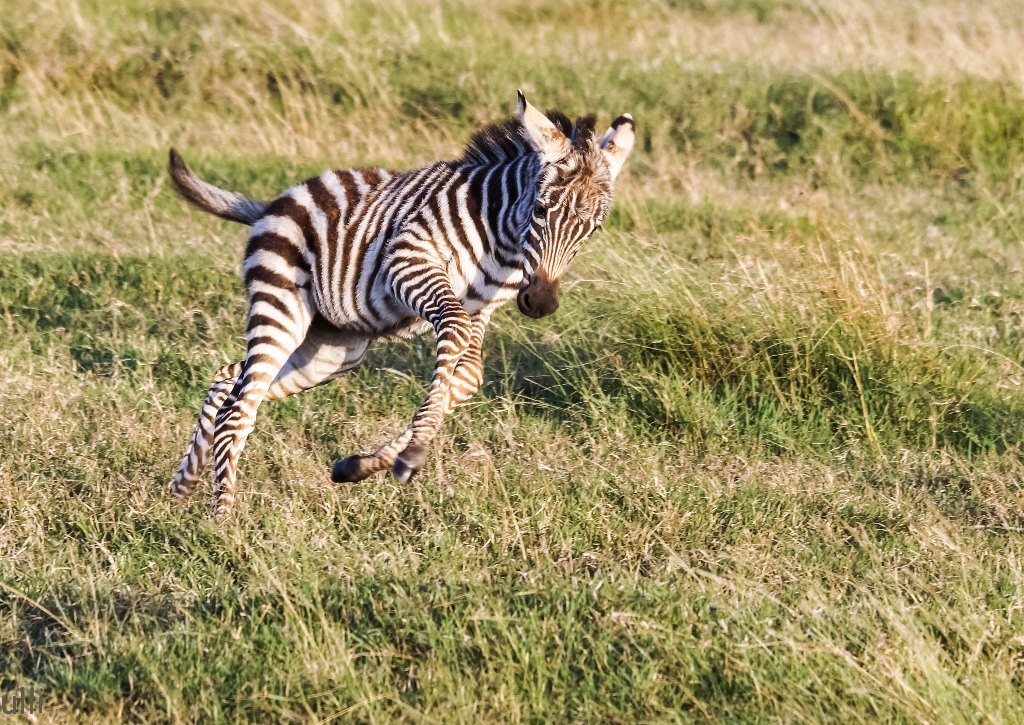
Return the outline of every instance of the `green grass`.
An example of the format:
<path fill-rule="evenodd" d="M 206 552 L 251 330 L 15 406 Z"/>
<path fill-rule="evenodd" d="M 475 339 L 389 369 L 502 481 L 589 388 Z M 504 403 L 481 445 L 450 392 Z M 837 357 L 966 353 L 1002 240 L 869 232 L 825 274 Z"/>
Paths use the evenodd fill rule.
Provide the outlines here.
<path fill-rule="evenodd" d="M 179 0 L 81 1 L 24 5 L 0 19 L 0 624 L 0 694 L 34 683 L 52 721 L 661 721 L 1018 722 L 1024 720 L 1024 547 L 1023 148 L 1024 97 L 1019 61 L 1024 15 L 1018 3 L 768 1 L 412 3 L 186 3 Z M 453 155 L 476 126 L 510 112 L 517 86 L 546 108 L 636 116 L 640 140 L 621 180 L 614 214 L 569 271 L 558 316 L 531 322 L 511 308 L 497 313 L 486 342 L 487 380 L 478 396 L 448 420 L 421 475 L 404 487 L 387 477 L 343 487 L 327 481 L 330 462 L 388 439 L 420 403 L 432 360 L 430 340 L 374 348 L 361 368 L 326 387 L 264 406 L 241 465 L 242 501 L 224 525 L 206 519 L 204 494 L 180 507 L 165 494 L 213 370 L 243 353 L 242 229 L 192 212 L 168 187 L 165 150 L 173 143 L 207 179 L 265 198 L 328 166 L 380 164 L 397 168 Z"/>

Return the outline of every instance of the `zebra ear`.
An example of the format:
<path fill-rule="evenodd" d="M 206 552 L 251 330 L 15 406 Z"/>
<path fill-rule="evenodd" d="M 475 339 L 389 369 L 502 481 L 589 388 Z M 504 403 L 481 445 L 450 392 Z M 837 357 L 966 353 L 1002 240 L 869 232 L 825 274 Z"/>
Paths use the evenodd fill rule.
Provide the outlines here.
<path fill-rule="evenodd" d="M 570 152 L 570 143 L 568 138 L 540 111 L 528 102 L 520 89 L 518 93 L 518 116 L 524 127 L 531 143 L 540 155 L 543 162 L 548 163 L 558 162 Z"/>
<path fill-rule="evenodd" d="M 609 166 L 613 180 L 618 175 L 633 146 L 635 138 L 635 123 L 631 115 L 627 113 L 615 119 L 609 129 L 600 140 L 599 145 Z"/>

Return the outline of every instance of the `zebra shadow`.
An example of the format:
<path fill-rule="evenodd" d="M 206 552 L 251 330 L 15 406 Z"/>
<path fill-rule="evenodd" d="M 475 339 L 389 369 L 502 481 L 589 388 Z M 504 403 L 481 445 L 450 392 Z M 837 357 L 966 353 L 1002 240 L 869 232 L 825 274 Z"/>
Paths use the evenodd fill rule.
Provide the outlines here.
<path fill-rule="evenodd" d="M 514 403 L 517 414 L 550 419 L 554 422 L 584 424 L 611 406 L 646 422 L 666 422 L 656 395 L 634 384 L 638 370 L 615 352 L 595 345 L 580 335 L 545 330 L 539 325 L 499 324 L 490 329 L 484 344 L 484 382 L 467 407 L 505 407 Z M 351 386 L 365 384 L 382 393 L 395 396 L 394 403 L 402 405 L 415 404 L 422 399 L 434 362 L 434 346 L 431 337 L 427 336 L 410 342 L 379 344 L 369 352 L 362 366 L 351 374 Z"/>

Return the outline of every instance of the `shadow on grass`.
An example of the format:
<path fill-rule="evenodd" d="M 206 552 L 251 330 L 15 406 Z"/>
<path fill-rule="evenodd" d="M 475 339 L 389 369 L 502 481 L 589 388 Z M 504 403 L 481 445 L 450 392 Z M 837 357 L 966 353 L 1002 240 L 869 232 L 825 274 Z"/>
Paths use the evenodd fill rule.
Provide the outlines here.
<path fill-rule="evenodd" d="M 875 328 L 872 320 L 835 314 L 808 320 L 782 310 L 773 320 L 732 308 L 711 313 L 682 299 L 642 302 L 609 298 L 585 299 L 569 295 L 558 317 L 533 324 L 506 308 L 497 316 L 486 343 L 488 376 L 478 400 L 514 400 L 522 413 L 582 429 L 598 424 L 619 426 L 650 439 L 742 437 L 779 451 L 826 454 L 838 447 L 944 449 L 962 456 L 1013 448 L 1024 435 L 1024 403 L 967 373 L 974 363 L 969 351 L 908 345 Z M 95 254 L 32 258 L 10 255 L 0 261 L 0 311 L 37 354 L 52 346 L 64 346 L 80 374 L 136 379 L 145 375 L 183 402 L 198 403 L 214 367 L 196 351 L 237 347 L 244 317 L 244 297 L 234 275 L 207 260 L 188 258 L 113 258 Z M 414 407 L 420 400 L 434 360 L 430 339 L 378 346 L 352 379 L 349 391 L 363 406 L 369 398 L 359 387 L 384 396 L 383 404 Z"/>

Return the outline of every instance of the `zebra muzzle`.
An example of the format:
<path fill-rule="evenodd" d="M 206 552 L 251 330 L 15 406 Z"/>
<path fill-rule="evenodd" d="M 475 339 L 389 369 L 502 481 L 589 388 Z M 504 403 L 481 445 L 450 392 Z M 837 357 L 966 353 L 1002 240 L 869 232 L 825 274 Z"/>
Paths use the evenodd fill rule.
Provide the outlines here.
<path fill-rule="evenodd" d="M 558 291 L 560 280 L 551 278 L 542 270 L 538 270 L 529 283 L 520 290 L 517 297 L 517 304 L 520 311 L 526 316 L 537 319 L 553 314 L 558 309 L 559 303 Z"/>

